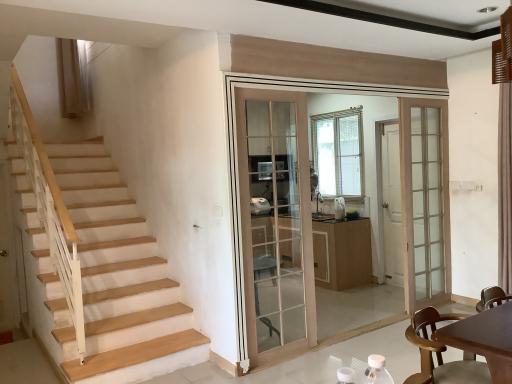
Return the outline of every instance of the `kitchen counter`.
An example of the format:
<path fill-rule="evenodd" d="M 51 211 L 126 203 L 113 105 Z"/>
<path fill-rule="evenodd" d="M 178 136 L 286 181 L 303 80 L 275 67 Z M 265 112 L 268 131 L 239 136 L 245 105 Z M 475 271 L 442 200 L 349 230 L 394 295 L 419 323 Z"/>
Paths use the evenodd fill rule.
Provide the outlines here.
<path fill-rule="evenodd" d="M 372 279 L 372 265 L 371 226 L 369 218 L 360 218 L 349 220 L 336 220 L 332 217 L 320 220 L 312 218 L 313 240 L 313 257 L 316 285 L 333 290 L 343 290 L 358 286 L 370 284 Z M 278 214 L 278 220 L 279 232 L 280 236 L 281 268 L 302 268 L 301 262 L 300 243 L 296 241 L 296 234 L 299 230 L 297 222 L 298 218 L 288 214 Z M 253 244 L 269 242 L 273 238 L 274 224 L 269 215 L 252 216 Z"/>

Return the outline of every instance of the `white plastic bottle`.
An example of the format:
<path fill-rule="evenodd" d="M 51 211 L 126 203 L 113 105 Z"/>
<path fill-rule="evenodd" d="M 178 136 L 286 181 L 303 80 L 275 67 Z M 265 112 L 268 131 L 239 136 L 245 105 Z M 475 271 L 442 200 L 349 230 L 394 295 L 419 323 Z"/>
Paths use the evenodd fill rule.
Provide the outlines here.
<path fill-rule="evenodd" d="M 351 368 L 347 367 L 342 367 L 337 370 L 337 384 L 356 384 L 355 378 L 356 374 L 355 370 Z"/>
<path fill-rule="evenodd" d="M 365 379 L 362 383 L 369 384 L 394 384 L 393 378 L 385 368 L 385 364 L 386 360 L 384 356 L 380 355 L 370 355 L 368 358 L 368 364 L 369 368 L 365 371 Z"/>

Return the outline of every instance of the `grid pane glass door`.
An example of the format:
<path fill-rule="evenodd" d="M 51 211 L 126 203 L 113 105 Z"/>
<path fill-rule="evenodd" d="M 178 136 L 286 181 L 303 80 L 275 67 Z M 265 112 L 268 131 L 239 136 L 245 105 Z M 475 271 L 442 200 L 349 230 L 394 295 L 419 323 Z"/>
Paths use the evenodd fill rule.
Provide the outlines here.
<path fill-rule="evenodd" d="M 303 256 L 303 233 L 301 217 L 301 201 L 298 169 L 297 116 L 297 105 L 291 101 L 245 100 L 246 122 L 245 138 L 247 143 L 248 179 L 250 189 L 252 274 L 254 287 L 254 307 L 256 319 L 256 336 L 258 353 L 284 346 L 294 341 L 306 338 L 306 322 Z"/>
<path fill-rule="evenodd" d="M 411 184 L 412 206 L 412 235 L 414 267 L 414 285 L 416 301 L 428 300 L 437 295 L 445 292 L 445 263 L 443 231 L 444 220 L 443 191 L 444 187 L 442 174 L 443 166 L 441 108 L 433 107 L 410 107 Z"/>

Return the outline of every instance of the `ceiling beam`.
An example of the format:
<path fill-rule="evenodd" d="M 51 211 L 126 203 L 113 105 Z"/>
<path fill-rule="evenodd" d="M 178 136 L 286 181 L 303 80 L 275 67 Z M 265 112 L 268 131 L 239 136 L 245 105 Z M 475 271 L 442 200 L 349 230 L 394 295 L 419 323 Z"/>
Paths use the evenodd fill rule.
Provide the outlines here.
<path fill-rule="evenodd" d="M 263 2 L 296 8 L 316 12 L 347 18 L 411 30 L 439 35 L 469 40 L 473 41 L 500 34 L 500 27 L 495 27 L 476 32 L 472 32 L 420 22 L 405 19 L 346 7 L 312 0 L 256 0 Z"/>

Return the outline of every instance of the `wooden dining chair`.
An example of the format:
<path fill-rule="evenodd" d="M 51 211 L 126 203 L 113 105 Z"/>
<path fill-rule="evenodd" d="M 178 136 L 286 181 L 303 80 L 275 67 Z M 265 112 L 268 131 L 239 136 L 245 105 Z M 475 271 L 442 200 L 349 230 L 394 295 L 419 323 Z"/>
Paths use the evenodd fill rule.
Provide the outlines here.
<path fill-rule="evenodd" d="M 440 314 L 434 307 L 427 307 L 416 312 L 412 318 L 412 323 L 407 329 L 405 333 L 406 339 L 419 348 L 420 353 L 421 373 L 428 376 L 432 376 L 432 384 L 491 384 L 491 377 L 487 364 L 475 361 L 475 355 L 464 352 L 464 360 L 447 363 L 444 362 L 442 353 L 448 350 L 446 346 L 433 340 L 432 336 L 435 332 L 440 322 L 463 320 L 467 315 L 451 313 L 447 314 Z M 436 355 L 437 366 L 434 365 L 434 360 L 433 355 Z"/>
<path fill-rule="evenodd" d="M 507 296 L 505 292 L 501 287 L 497 286 L 490 286 L 492 287 L 487 287 L 481 290 L 481 299 L 476 305 L 476 311 L 480 313 L 484 310 L 485 310 L 485 306 L 488 301 L 498 298 L 501 298 Z"/>
<path fill-rule="evenodd" d="M 495 298 L 490 300 L 486 302 L 485 306 L 485 310 L 494 308 L 508 302 L 512 301 L 512 296 L 508 295 L 504 296 Z"/>
<path fill-rule="evenodd" d="M 403 384 L 431 384 L 432 382 L 432 376 L 421 373 L 416 373 L 405 380 Z"/>

